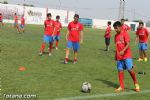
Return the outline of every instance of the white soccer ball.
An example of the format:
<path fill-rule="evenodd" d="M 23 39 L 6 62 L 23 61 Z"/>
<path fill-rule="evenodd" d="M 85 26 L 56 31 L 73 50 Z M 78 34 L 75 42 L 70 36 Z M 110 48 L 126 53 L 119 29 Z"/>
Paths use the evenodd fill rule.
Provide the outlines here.
<path fill-rule="evenodd" d="M 87 93 L 91 91 L 91 84 L 87 82 L 84 82 L 82 85 L 81 89 L 83 93 L 84 92 Z"/>

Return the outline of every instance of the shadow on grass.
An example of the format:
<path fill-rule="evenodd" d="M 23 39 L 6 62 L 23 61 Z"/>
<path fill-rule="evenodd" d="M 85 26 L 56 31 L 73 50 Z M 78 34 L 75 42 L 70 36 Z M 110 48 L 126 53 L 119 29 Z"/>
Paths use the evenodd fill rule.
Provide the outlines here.
<path fill-rule="evenodd" d="M 119 88 L 119 84 L 106 80 L 100 79 L 96 79 L 94 80 L 100 81 L 105 84 L 111 87 L 117 88 L 118 86 Z"/>

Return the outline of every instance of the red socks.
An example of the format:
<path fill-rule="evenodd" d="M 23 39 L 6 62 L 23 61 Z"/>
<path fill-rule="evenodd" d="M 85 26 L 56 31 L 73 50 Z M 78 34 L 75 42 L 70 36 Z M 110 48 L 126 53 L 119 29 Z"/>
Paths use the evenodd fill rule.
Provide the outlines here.
<path fill-rule="evenodd" d="M 60 42 L 56 41 L 56 47 L 58 47 L 58 43 Z"/>
<path fill-rule="evenodd" d="M 41 48 L 41 52 L 44 52 L 45 47 L 45 43 L 42 43 Z"/>
<path fill-rule="evenodd" d="M 137 84 L 138 83 L 136 77 L 135 73 L 133 72 L 135 71 L 131 71 L 129 72 L 134 82 L 134 84 Z"/>
<path fill-rule="evenodd" d="M 119 82 L 122 89 L 124 89 L 124 72 L 118 72 Z"/>

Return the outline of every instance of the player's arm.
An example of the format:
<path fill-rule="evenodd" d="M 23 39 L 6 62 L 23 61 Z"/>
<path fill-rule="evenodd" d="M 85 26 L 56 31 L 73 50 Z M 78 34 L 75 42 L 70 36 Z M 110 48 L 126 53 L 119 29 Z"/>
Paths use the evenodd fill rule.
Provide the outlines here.
<path fill-rule="evenodd" d="M 68 40 L 69 30 L 68 30 L 65 37 L 66 39 L 67 42 Z"/>
<path fill-rule="evenodd" d="M 120 55 L 124 55 L 125 52 L 128 48 L 130 44 L 129 42 L 126 42 L 126 46 L 125 47 L 120 53 Z"/>
<path fill-rule="evenodd" d="M 53 22 L 53 27 L 54 27 L 52 35 L 53 37 L 55 35 L 56 27 L 55 22 Z"/>
<path fill-rule="evenodd" d="M 147 40 L 147 44 L 148 44 L 150 36 L 150 33 L 147 29 L 147 38 L 148 36 Z"/>
<path fill-rule="evenodd" d="M 81 31 L 80 34 L 81 34 L 81 38 L 80 42 L 82 45 L 83 41 L 83 31 Z"/>
<path fill-rule="evenodd" d="M 127 32 L 125 35 L 124 33 L 124 40 L 126 44 L 126 45 L 122 51 L 120 51 L 120 55 L 124 55 L 125 51 L 129 48 L 130 42 L 130 38 Z"/>
<path fill-rule="evenodd" d="M 139 36 L 137 34 L 135 40 L 135 46 L 137 44 L 139 40 Z"/>

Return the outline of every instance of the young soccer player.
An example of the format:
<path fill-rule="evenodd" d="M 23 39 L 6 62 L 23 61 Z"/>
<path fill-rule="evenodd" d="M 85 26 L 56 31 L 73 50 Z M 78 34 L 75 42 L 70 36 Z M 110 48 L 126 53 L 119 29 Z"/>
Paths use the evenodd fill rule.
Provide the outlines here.
<path fill-rule="evenodd" d="M 14 15 L 14 28 L 17 28 L 18 33 L 20 33 L 20 31 L 18 23 L 18 17 L 16 12 Z"/>
<path fill-rule="evenodd" d="M 125 19 L 121 19 L 121 25 L 122 25 L 121 29 L 124 31 L 128 32 L 132 29 L 126 24 L 125 23 Z"/>
<path fill-rule="evenodd" d="M 0 22 L 2 26 L 4 26 L 2 13 L 0 13 Z"/>
<path fill-rule="evenodd" d="M 55 22 L 51 19 L 52 17 L 51 13 L 48 13 L 47 16 L 47 18 L 44 23 L 45 29 L 43 40 L 43 42 L 41 46 L 41 49 L 39 55 L 42 55 L 44 52 L 44 48 L 45 50 L 46 43 L 49 43 L 49 56 L 51 56 L 53 45 L 53 39 L 54 33 L 53 33 L 55 25 Z"/>
<path fill-rule="evenodd" d="M 21 18 L 20 31 L 24 33 L 25 31 L 25 19 L 23 14 L 21 17 Z"/>
<path fill-rule="evenodd" d="M 148 59 L 147 58 L 147 52 L 148 46 L 149 34 L 148 30 L 144 27 L 144 23 L 143 22 L 139 22 L 139 26 L 137 32 L 136 33 L 136 37 L 135 42 L 137 43 L 139 40 L 139 49 L 140 59 L 139 57 L 138 61 L 143 61 L 143 59 L 146 63 Z"/>
<path fill-rule="evenodd" d="M 56 16 L 55 26 L 54 35 L 55 33 L 54 40 L 56 40 L 56 51 L 58 48 L 58 46 L 60 38 L 60 32 L 62 28 L 62 25 L 59 20 L 60 20 L 60 16 Z"/>
<path fill-rule="evenodd" d="M 140 91 L 140 88 L 138 82 L 136 78 L 135 72 L 133 70 L 133 65 L 131 51 L 129 46 L 130 42 L 130 39 L 128 33 L 122 30 L 121 27 L 121 23 L 118 21 L 114 23 L 113 26 L 116 32 L 115 39 L 114 37 L 116 48 L 116 58 L 117 64 L 118 74 L 120 86 L 114 91 L 119 92 L 120 92 L 124 90 L 124 70 L 128 70 L 129 73 L 133 80 L 135 88 L 135 91 L 138 92 Z"/>
<path fill-rule="evenodd" d="M 106 29 L 104 37 L 105 37 L 106 50 L 104 51 L 109 51 L 110 40 L 111 36 L 111 24 L 110 20 L 107 24 L 107 29 Z"/>
<path fill-rule="evenodd" d="M 70 22 L 68 26 L 68 33 L 66 35 L 66 39 L 68 42 L 67 43 L 66 54 L 64 62 L 64 64 L 67 64 L 68 62 L 69 57 L 70 49 L 73 49 L 74 53 L 74 62 L 72 63 L 76 64 L 77 62 L 77 54 L 80 47 L 80 43 L 83 43 L 83 34 L 82 29 L 83 31 L 83 26 L 79 21 L 78 23 L 79 17 L 78 13 L 77 15 L 76 13 L 74 16 L 74 21 Z"/>

